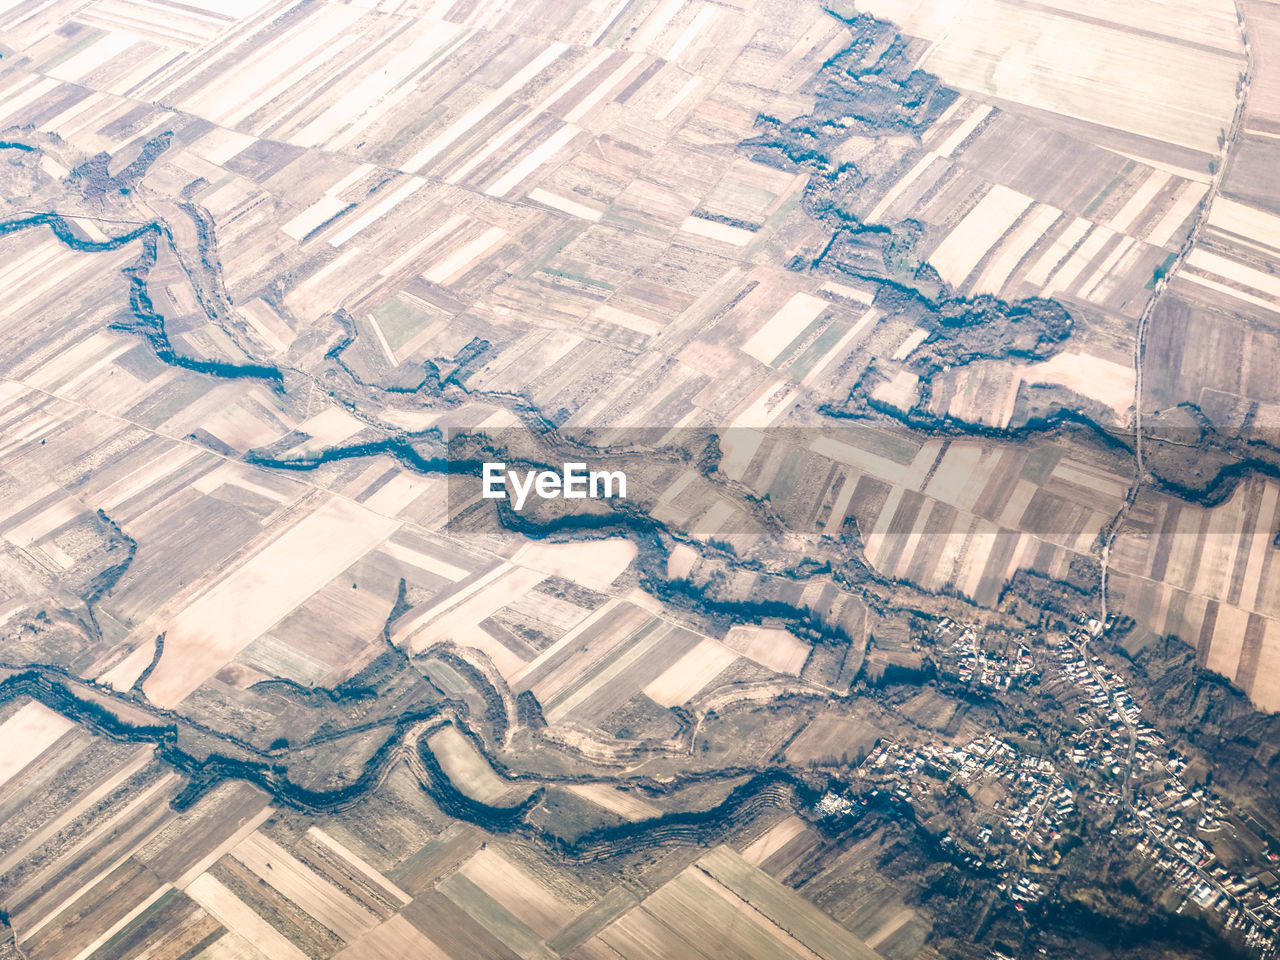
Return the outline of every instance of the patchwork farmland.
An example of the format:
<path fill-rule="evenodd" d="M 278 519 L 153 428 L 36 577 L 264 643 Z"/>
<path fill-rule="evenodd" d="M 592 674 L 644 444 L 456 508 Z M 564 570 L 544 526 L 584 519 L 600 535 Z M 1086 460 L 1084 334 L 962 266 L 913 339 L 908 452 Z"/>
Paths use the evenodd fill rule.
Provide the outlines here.
<path fill-rule="evenodd" d="M 775 957 L 1101 956 L 1065 913 L 1085 905 L 1128 939 L 1202 956 L 1277 950 L 1272 717 L 1280 705 L 1276 339 L 1280 209 L 1271 172 L 1280 128 L 1274 3 L 868 0 L 842 4 L 678 1 L 403 3 L 0 0 L 0 901 L 8 949 L 36 958 Z M 494 459 L 527 469 L 582 463 L 627 473 L 629 494 L 606 503 L 539 502 L 525 511 L 480 496 L 477 465 Z M 1184 802 L 1215 857 L 1183 872 L 1136 809 Z M 1095 734 L 1109 743 L 1106 765 L 1064 767 Z M 1106 734 L 1064 677 L 1115 709 Z M 1135 921 L 1133 903 L 1177 925 L 1155 935 Z"/>

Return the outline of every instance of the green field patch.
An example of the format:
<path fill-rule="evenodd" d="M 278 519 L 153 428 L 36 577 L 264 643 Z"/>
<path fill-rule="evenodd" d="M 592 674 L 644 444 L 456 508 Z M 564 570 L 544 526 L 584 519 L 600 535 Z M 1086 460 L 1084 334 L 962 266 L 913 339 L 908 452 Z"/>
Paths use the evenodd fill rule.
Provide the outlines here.
<path fill-rule="evenodd" d="M 378 149 L 374 159 L 392 166 L 392 158 L 404 148 L 415 138 L 437 121 L 443 118 L 447 112 L 447 104 L 443 101 L 416 117 L 413 121 L 404 126 Z"/>
<path fill-rule="evenodd" d="M 204 395 L 208 387 L 197 377 L 181 377 L 171 380 L 151 392 L 144 400 L 129 411 L 129 419 L 142 426 L 152 430 L 158 429 L 161 424 L 180 413 Z"/>
<path fill-rule="evenodd" d="M 430 315 L 394 297 L 372 311 L 373 316 L 392 351 L 398 350 L 424 329 L 433 319 Z"/>
<path fill-rule="evenodd" d="M 1120 641 L 1120 647 L 1130 659 L 1135 659 L 1143 650 L 1157 642 L 1160 638 L 1156 633 L 1145 629 L 1136 628 L 1130 630 Z"/>
<path fill-rule="evenodd" d="M 475 852 L 482 842 L 470 826 L 456 822 L 440 833 L 432 837 L 413 853 L 386 871 L 386 876 L 412 893 L 420 893 L 443 873 L 453 868 Z M 411 779 L 413 787 L 421 789 L 416 779 Z M 392 818 L 392 826 L 398 826 Z"/>
<path fill-rule="evenodd" d="M 767 495 L 772 502 L 778 504 L 785 504 L 795 495 L 797 484 L 810 476 L 809 455 L 786 456 L 768 487 Z"/>
<path fill-rule="evenodd" d="M 576 842 L 586 833 L 605 827 L 616 827 L 626 822 L 623 818 L 604 809 L 586 799 L 580 797 L 564 788 L 553 785 L 547 789 L 537 807 L 529 816 L 529 822 L 550 834 L 572 843 Z"/>
<path fill-rule="evenodd" d="M 644 221 L 607 211 L 599 222 L 605 225 L 617 227 L 657 239 L 670 240 L 670 234 L 668 229 L 656 223 Z"/>
<path fill-rule="evenodd" d="M 113 360 L 113 366 L 121 368 L 139 380 L 148 382 L 164 374 L 170 369 L 166 363 L 158 358 L 148 345 L 144 343 L 139 344 Z"/>
<path fill-rule="evenodd" d="M 749 261 L 755 254 L 760 246 L 770 241 L 785 222 L 799 207 L 803 197 L 803 192 L 797 191 L 790 196 L 765 222 L 756 233 L 756 239 L 752 240 L 743 250 L 740 255 L 742 261 Z"/>
<path fill-rule="evenodd" d="M 201 201 L 215 193 L 224 186 L 237 180 L 237 174 L 228 172 L 227 174 L 211 182 L 205 181 L 194 194 L 194 199 Z"/>
<path fill-rule="evenodd" d="M 785 348 L 776 355 L 774 363 L 785 363 L 796 354 L 800 352 L 806 341 L 817 338 L 822 327 L 829 322 L 829 311 L 824 311 L 820 315 L 812 320 L 789 341 Z"/>
<path fill-rule="evenodd" d="M 813 366 L 825 356 L 849 330 L 851 325 L 844 322 L 832 322 L 789 366 L 786 371 L 797 380 L 803 380 Z"/>
<path fill-rule="evenodd" d="M 279 508 L 279 503 L 268 496 L 252 491 L 233 483 L 227 483 L 210 492 L 206 496 L 241 508 L 264 520 Z"/>
<path fill-rule="evenodd" d="M 1128 161 L 1117 176 L 1087 205 L 1082 214 L 1084 218 L 1089 218 L 1114 190 L 1120 183 L 1124 182 L 1134 166 L 1133 161 Z"/>
<path fill-rule="evenodd" d="M 842 716 L 819 716 L 810 722 L 786 749 L 786 756 L 790 761 L 801 764 L 835 762 L 860 762 L 874 747 L 880 738 L 880 730 L 866 721 L 854 717 Z"/>
<path fill-rule="evenodd" d="M 432 659 L 422 665 L 429 679 L 452 694 L 462 697 L 474 692 L 470 684 L 465 681 L 458 673 L 446 664 L 438 660 Z"/>
<path fill-rule="evenodd" d="M 844 920 L 844 926 L 860 939 L 869 939 L 892 922 L 902 911 L 904 907 L 901 897 L 894 888 L 886 888 L 873 893 L 866 902 L 859 906 L 855 914 Z"/>
<path fill-rule="evenodd" d="M 175 889 L 170 889 L 128 923 L 96 951 L 95 955 L 107 956 L 118 955 L 122 956 L 131 955 L 132 951 L 125 952 L 124 948 L 131 945 L 131 941 L 136 941 L 138 947 L 142 945 L 164 925 L 164 919 L 159 916 L 173 902 L 175 897 L 180 897 L 179 906 L 182 911 L 189 910 L 192 904 L 189 898 Z"/>
<path fill-rule="evenodd" d="M 590 224 L 575 223 L 566 225 L 565 231 L 552 243 L 543 248 L 541 255 L 521 268 L 516 275 L 522 278 L 527 278 L 540 271 L 553 260 L 589 228 Z"/>

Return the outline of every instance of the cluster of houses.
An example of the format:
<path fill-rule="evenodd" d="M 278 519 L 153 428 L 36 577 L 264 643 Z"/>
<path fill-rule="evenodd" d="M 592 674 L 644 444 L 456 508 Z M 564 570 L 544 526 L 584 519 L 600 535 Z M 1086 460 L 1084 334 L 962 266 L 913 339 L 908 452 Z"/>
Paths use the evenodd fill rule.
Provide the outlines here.
<path fill-rule="evenodd" d="M 954 668 L 961 682 L 990 690 L 1008 690 L 1035 672 L 1034 661 L 1030 651 L 1019 639 L 1017 652 L 986 649 L 983 644 L 983 631 L 971 625 L 962 624 L 944 618 L 935 628 L 935 641 L 939 641 L 945 659 L 954 660 Z"/>
<path fill-rule="evenodd" d="M 980 628 L 943 620 L 932 637 L 946 671 L 964 683 L 1000 694 L 1032 678 L 1061 702 L 1074 705 L 1079 728 L 1067 745 L 1062 770 L 1049 758 L 1027 754 L 994 733 L 959 744 L 935 741 L 917 745 L 882 739 L 856 770 L 856 779 L 903 802 L 920 802 L 947 784 L 978 800 L 980 814 L 940 840 L 956 861 L 998 877 L 998 887 L 1019 909 L 1044 897 L 1045 871 L 1057 862 L 1056 842 L 1078 815 L 1081 801 L 1095 813 L 1111 808 L 1116 819 L 1112 835 L 1134 840 L 1138 854 L 1151 859 L 1183 897 L 1180 911 L 1191 905 L 1221 915 L 1227 930 L 1235 930 L 1264 958 L 1280 957 L 1280 858 L 1252 833 L 1244 842 L 1255 853 L 1253 865 L 1230 870 L 1214 855 L 1214 837 L 1243 830 L 1218 795 L 1184 781 L 1187 762 L 1145 718 L 1123 678 L 1087 650 L 1089 642 L 1103 633 L 1104 625 L 1090 620 L 1037 655 L 1031 649 L 1040 636 L 1004 638 L 993 648 L 985 647 Z M 822 817 L 848 813 L 855 802 L 831 792 L 817 806 Z"/>
<path fill-rule="evenodd" d="M 947 833 L 941 841 L 963 865 L 978 868 L 1002 877 L 999 886 L 1015 902 L 1032 902 L 1044 895 L 1040 884 L 1028 876 L 1013 876 L 1020 865 L 1010 863 L 1009 850 L 1019 850 L 1033 863 L 1044 862 L 1064 826 L 1077 812 L 1075 793 L 1050 760 L 1021 753 L 1010 743 L 992 733 L 958 746 L 934 742 L 914 746 L 883 739 L 856 770 L 859 780 L 875 784 L 900 800 L 920 799 L 945 783 L 963 788 L 968 795 L 977 797 L 985 784 L 995 786 L 991 800 L 973 826 L 959 838 Z M 826 815 L 836 812 L 841 799 L 832 793 L 819 804 L 819 814 Z"/>
<path fill-rule="evenodd" d="M 1202 787 L 1188 786 L 1183 778 L 1188 762 L 1178 751 L 1167 747 L 1164 737 L 1145 721 L 1140 707 L 1133 701 L 1126 683 L 1099 658 L 1087 655 L 1086 644 L 1095 631 L 1082 630 L 1055 647 L 1064 681 L 1076 687 L 1082 702 L 1078 716 L 1085 730 L 1076 738 L 1070 757 L 1081 770 L 1098 772 L 1105 786 L 1092 792 L 1090 799 L 1102 805 L 1124 806 L 1140 854 L 1152 859 L 1184 897 L 1179 912 L 1192 902 L 1202 910 L 1221 914 L 1228 930 L 1240 929 L 1244 938 L 1261 956 L 1272 957 L 1280 953 L 1280 891 L 1273 865 L 1279 857 L 1262 847 L 1257 848 L 1258 869 L 1246 875 L 1230 870 L 1218 860 L 1211 845 L 1214 834 L 1231 828 L 1225 802 Z"/>

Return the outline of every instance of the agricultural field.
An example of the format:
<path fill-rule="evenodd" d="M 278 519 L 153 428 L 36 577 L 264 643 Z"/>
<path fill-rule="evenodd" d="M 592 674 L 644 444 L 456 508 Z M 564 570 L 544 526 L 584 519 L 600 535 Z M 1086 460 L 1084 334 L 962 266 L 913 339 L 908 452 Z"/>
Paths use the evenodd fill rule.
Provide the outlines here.
<path fill-rule="evenodd" d="M 1270 711 L 1280 710 L 1280 386 L 1280 187 L 1280 6 L 1267 1 L 927 0 L 624 0 L 351 4 L 319 0 L 0 0 L 0 865 L 0 957 L 210 960 L 732 957 L 887 959 L 1104 955 L 1080 910 L 1144 960 L 1176 934 L 1177 957 L 1274 956 L 1280 944 L 1275 874 L 1247 873 L 1280 855 Z M 1196 828 L 1168 850 L 1134 810 L 1183 804 Z M 1183 857 L 1230 822 L 1221 875 Z M 571 467 L 606 474 L 607 495 L 571 496 Z M 496 497 L 484 477 L 498 460 L 516 486 Z"/>

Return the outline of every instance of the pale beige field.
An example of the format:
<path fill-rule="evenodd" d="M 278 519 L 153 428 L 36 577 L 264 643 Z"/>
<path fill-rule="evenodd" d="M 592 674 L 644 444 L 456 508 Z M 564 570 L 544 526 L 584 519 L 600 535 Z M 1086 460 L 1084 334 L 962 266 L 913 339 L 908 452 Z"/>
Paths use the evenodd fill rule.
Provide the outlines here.
<path fill-rule="evenodd" d="M 545 574 L 563 577 L 600 591 L 607 590 L 636 557 L 637 547 L 631 540 L 619 538 L 566 543 L 532 542 L 525 544 L 513 558 L 513 562 Z"/>
<path fill-rule="evenodd" d="M 231 856 L 240 861 L 266 883 L 345 941 L 352 941 L 379 924 L 380 919 L 304 864 L 274 841 L 256 831 L 231 850 Z"/>
<path fill-rule="evenodd" d="M 88 811 L 96 807 L 112 794 L 129 778 L 136 774 L 155 758 L 151 747 L 143 747 L 108 777 L 101 782 L 84 792 L 40 829 L 29 836 L 20 844 L 0 856 L 0 873 L 5 873 L 55 835 Z M 0 725 L 0 736 L 4 736 L 4 727 Z"/>
<path fill-rule="evenodd" d="M 186 887 L 184 892 L 222 924 L 253 945 L 260 954 L 270 960 L 308 960 L 307 956 L 217 879 L 206 873 L 198 877 Z"/>
<path fill-rule="evenodd" d="M 395 530 L 397 523 L 347 501 L 331 498 L 259 550 L 254 556 L 207 587 L 178 614 L 155 629 L 139 630 L 139 640 L 160 632 L 166 632 L 165 654 L 144 687 L 153 703 L 172 707 L 281 618 Z M 118 687 L 130 685 L 136 677 L 113 674 L 109 681 Z M 139 671 L 151 657 L 138 664 Z"/>
<path fill-rule="evenodd" d="M 654 956 L 681 956 L 703 939 L 699 931 L 716 929 L 726 956 L 767 956 L 785 960 L 871 960 L 880 956 L 820 910 L 727 847 L 718 847 L 690 866 L 587 943 L 596 950 L 593 956 L 617 956 L 630 960 Z"/>
<path fill-rule="evenodd" d="M 900 929 L 916 915 L 914 910 L 905 907 L 896 914 L 890 918 L 873 934 L 867 937 L 866 943 L 869 947 L 876 948 Z"/>
<path fill-rule="evenodd" d="M 882 222 L 890 208 L 930 166 L 939 160 L 940 155 L 934 151 L 929 151 L 901 178 L 894 183 L 869 212 L 866 219 L 870 222 Z"/>
<path fill-rule="evenodd" d="M 493 770 L 471 743 L 453 725 L 446 725 L 429 737 L 427 742 L 445 772 L 456 785 L 470 796 L 484 803 L 493 803 L 502 799 L 508 794 L 510 788 Z"/>
<path fill-rule="evenodd" d="M 743 247 L 752 242 L 757 236 L 753 231 L 691 216 L 682 222 L 681 229 L 686 232 L 699 236 L 708 238 L 735 247 Z"/>
<path fill-rule="evenodd" d="M 544 713 L 549 722 L 559 722 L 568 719 L 574 710 L 632 669 L 662 655 L 665 640 L 675 629 L 670 624 L 649 622 L 650 629 L 643 631 L 638 640 L 630 644 L 620 653 L 616 653 L 614 647 L 601 644 L 600 656 L 580 658 L 589 664 L 589 672 L 584 671 L 582 676 L 566 675 L 562 673 L 559 679 L 562 685 L 554 695 L 554 702 Z M 550 685 L 534 689 L 540 696 L 553 693 Z"/>
<path fill-rule="evenodd" d="M 458 872 L 469 879 L 531 929 L 542 936 L 550 936 L 567 924 L 576 915 L 573 906 L 558 898 L 538 880 L 507 857 L 494 845 L 489 845 L 476 853 L 460 867 Z"/>
<path fill-rule="evenodd" d="M 1011 364 L 999 361 L 980 361 L 967 365 L 955 375 L 956 388 L 944 410 L 938 409 L 940 398 L 934 397 L 934 412 L 945 413 L 960 420 L 1000 427 L 1008 426 L 1014 413 L 1021 379 L 1019 375 L 1020 371 Z"/>
<path fill-rule="evenodd" d="M 1076 249 L 1051 275 L 1045 288 L 1046 293 L 1055 294 L 1070 291 L 1084 272 L 1105 247 L 1116 239 L 1117 234 L 1109 228 L 1101 225 L 1094 225 Z"/>
<path fill-rule="evenodd" d="M 1045 284 L 1049 278 L 1059 267 L 1067 256 L 1091 228 L 1091 222 L 1083 218 L 1076 217 L 1063 227 L 1045 252 L 1030 267 L 1025 275 L 1025 281 L 1038 286 Z"/>
<path fill-rule="evenodd" d="M 766 364 L 772 363 L 775 358 L 807 325 L 829 307 L 828 302 L 819 297 L 798 293 L 789 299 L 785 305 L 750 336 L 743 345 L 743 351 Z"/>
<path fill-rule="evenodd" d="M 566 788 L 571 792 L 610 812 L 632 821 L 643 820 L 660 815 L 660 809 L 634 793 L 620 790 L 608 784 L 578 784 Z"/>
<path fill-rule="evenodd" d="M 219 860 L 256 831 L 277 811 L 275 807 L 265 804 L 238 824 L 238 826 L 184 873 L 175 883 L 178 888 L 184 889 L 201 876 Z"/>
<path fill-rule="evenodd" d="M 872 393 L 874 399 L 884 402 L 903 410 L 910 410 L 919 398 L 919 377 L 904 368 L 895 372 L 890 379 L 876 386 Z"/>
<path fill-rule="evenodd" d="M 1265 631 L 1262 650 L 1254 683 L 1250 690 L 1250 695 L 1254 702 L 1265 708 L 1275 709 L 1280 706 L 1280 620 L 1268 619 L 1265 623 Z"/>
<path fill-rule="evenodd" d="M 1186 262 L 1187 266 L 1197 271 L 1201 271 L 1228 281 L 1234 287 L 1259 292 L 1273 304 L 1280 300 L 1280 279 L 1269 273 L 1221 255 L 1200 249 L 1196 249 L 1188 256 Z"/>
<path fill-rule="evenodd" d="M 1023 369 L 1021 377 L 1024 382 L 1034 384 L 1054 384 L 1064 386 L 1083 396 L 1102 402 L 1111 408 L 1122 422 L 1133 405 L 1136 373 L 1131 367 L 1117 362 L 1065 350 L 1046 361 L 1028 365 Z"/>
<path fill-rule="evenodd" d="M 792 816 L 784 819 L 746 847 L 741 854 L 744 860 L 754 866 L 759 866 L 774 853 L 781 849 L 808 829 L 808 824 L 799 818 Z"/>
<path fill-rule="evenodd" d="M 1152 169 L 1140 186 L 1110 220 L 1109 226 L 1121 232 L 1128 232 L 1145 211 L 1150 204 L 1171 180 L 1171 174 L 1165 170 Z"/>
<path fill-rule="evenodd" d="M 730 629 L 723 642 L 726 647 L 776 672 L 797 677 L 809 654 L 810 646 L 785 629 L 739 625 Z"/>
<path fill-rule="evenodd" d="M 71 960 L 87 960 L 91 957 L 118 933 L 142 914 L 171 889 L 167 884 L 151 893 L 139 904 L 91 941 L 74 956 Z"/>
<path fill-rule="evenodd" d="M 453 960 L 450 956 L 402 916 L 398 913 L 355 942 L 349 944 L 335 956 L 335 960 L 386 960 L 393 957 L 412 957 L 416 960 Z"/>
<path fill-rule="evenodd" d="M 1229 125 L 1234 108 L 1236 81 L 1243 65 L 1238 38 L 1230 38 L 1235 16 L 1231 3 L 1220 0 L 1194 6 L 1184 0 L 1174 12 L 1154 3 L 1144 4 L 1148 19 L 1122 5 L 1081 4 L 1078 10 L 1064 4 L 1061 14 L 1001 0 L 979 0 L 961 5 L 939 0 L 859 0 L 858 8 L 900 24 L 906 32 L 933 42 L 921 66 L 957 87 L 1210 153 L 1216 152 L 1218 133 Z M 1190 26 L 1197 21 L 1212 24 L 1220 45 L 1217 50 L 1200 46 L 1201 34 Z M 1177 23 L 1178 35 L 1158 39 L 1147 32 L 1150 23 Z"/>
<path fill-rule="evenodd" d="M 1203 184 L 1184 183 L 1170 208 L 1149 230 L 1147 236 L 1148 241 L 1159 246 L 1167 246 L 1180 228 L 1196 209 L 1203 199 L 1208 189 Z"/>
<path fill-rule="evenodd" d="M 582 633 L 602 622 L 616 623 L 619 629 L 633 629 L 648 617 L 635 607 L 615 599 L 606 603 L 568 631 L 564 635 L 508 680 L 514 690 L 526 688 L 526 678 L 567 652 Z M 622 617 L 623 623 L 616 621 L 618 617 Z"/>
<path fill-rule="evenodd" d="M 1179 278 L 1188 282 L 1207 289 L 1215 293 L 1227 296 L 1243 303 L 1251 305 L 1273 313 L 1279 312 L 1275 298 L 1261 296 L 1241 290 L 1238 286 L 1213 279 L 1191 271 L 1187 270 L 1179 273 Z"/>
<path fill-rule="evenodd" d="M 100 817 L 72 843 L 62 847 L 57 857 L 17 886 L 14 893 L 28 902 L 14 917 L 28 938 L 50 926 L 54 931 L 81 899 L 93 897 L 95 889 L 102 885 L 122 861 L 135 854 L 146 842 L 146 837 L 138 837 L 138 822 L 156 827 L 168 819 L 168 802 L 176 792 L 178 776 L 169 772 L 128 797 L 106 816 Z M 93 859 L 95 848 L 112 842 L 123 837 L 124 849 L 115 851 L 120 860 L 104 864 L 103 858 Z"/>
<path fill-rule="evenodd" d="M 437 643 L 449 641 L 466 644 L 478 639 L 483 645 L 487 636 L 480 626 L 481 622 L 522 596 L 529 590 L 546 579 L 546 575 L 534 570 L 509 566 L 503 574 L 436 615 L 420 619 L 411 633 L 406 636 L 414 652 L 420 652 Z"/>
<path fill-rule="evenodd" d="M 996 183 L 931 254 L 930 261 L 942 278 L 953 286 L 958 287 L 998 240 L 1023 214 L 1032 203 L 1032 198 Z"/>
<path fill-rule="evenodd" d="M 644 693 L 656 702 L 664 706 L 676 706 L 688 701 L 737 658 L 736 652 L 711 639 L 703 639 L 697 646 L 678 660 L 644 689 Z"/>
<path fill-rule="evenodd" d="M 1233 234 L 1254 244 L 1261 244 L 1280 255 L 1280 215 L 1275 214 L 1224 196 L 1219 195 L 1214 198 L 1207 221 L 1211 227 Z"/>
<path fill-rule="evenodd" d="M 0 758 L 0 785 L 5 784 L 64 735 L 76 727 L 74 722 L 53 711 L 36 701 L 31 701 L 23 706 L 0 725 L 0 739 L 6 746 Z"/>
<path fill-rule="evenodd" d="M 1046 204 L 1034 204 L 1021 218 L 1016 228 L 992 255 L 990 260 L 971 288 L 973 294 L 999 294 L 1009 277 L 1035 244 L 1039 242 L 1062 215 L 1062 211 Z"/>

